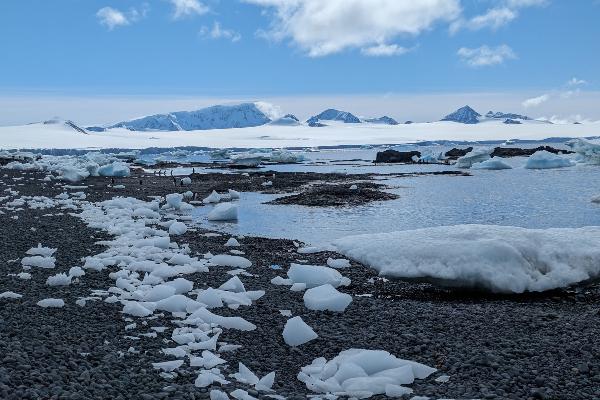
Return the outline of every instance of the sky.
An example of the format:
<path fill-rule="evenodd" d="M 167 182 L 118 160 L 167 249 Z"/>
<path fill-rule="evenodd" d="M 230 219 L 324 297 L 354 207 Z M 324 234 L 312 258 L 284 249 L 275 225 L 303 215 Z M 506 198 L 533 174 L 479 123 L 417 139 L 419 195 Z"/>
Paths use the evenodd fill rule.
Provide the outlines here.
<path fill-rule="evenodd" d="M 598 43 L 600 36 L 600 0 L 145 0 L 4 0 L 0 2 L 0 110 L 0 125 L 26 123 L 58 115 L 85 123 L 107 123 L 153 113 L 192 109 L 212 104 L 254 100 L 271 101 L 283 112 L 293 112 L 303 119 L 329 107 L 343 108 L 363 117 L 386 113 L 400 120 L 434 120 L 467 103 L 484 113 L 490 109 L 523 113 L 557 121 L 600 120 L 600 57 Z"/>

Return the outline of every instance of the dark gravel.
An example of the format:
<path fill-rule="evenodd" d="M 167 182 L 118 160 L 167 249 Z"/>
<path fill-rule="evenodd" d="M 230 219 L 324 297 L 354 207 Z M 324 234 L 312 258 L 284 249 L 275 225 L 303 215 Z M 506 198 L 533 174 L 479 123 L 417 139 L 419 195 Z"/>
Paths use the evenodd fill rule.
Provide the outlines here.
<path fill-rule="evenodd" d="M 283 276 L 290 263 L 298 260 L 323 265 L 331 253 L 299 255 L 292 241 L 247 237 L 239 240 L 246 255 L 254 264 L 248 271 L 256 276 L 241 278 L 248 290 L 264 289 L 268 293 L 252 306 L 236 310 L 218 309 L 221 315 L 240 315 L 258 326 L 253 332 L 225 331 L 219 340 L 244 345 L 242 349 L 223 357 L 231 361 L 226 373 L 236 372 L 238 359 L 261 376 L 271 371 L 277 371 L 275 388 L 280 395 L 304 395 L 308 392 L 296 378 L 299 369 L 317 357 L 331 358 L 341 351 L 353 347 L 387 350 L 399 357 L 419 361 L 441 369 L 438 374 L 411 386 L 416 394 L 440 398 L 537 399 L 598 399 L 600 389 L 600 286 L 594 285 L 536 295 L 502 296 L 440 289 L 426 283 L 389 281 L 378 278 L 373 271 L 355 263 L 342 273 L 352 279 L 352 285 L 341 290 L 354 295 L 353 302 L 343 314 L 309 311 L 304 307 L 301 294 L 269 283 L 274 276 Z M 154 371 L 150 363 L 167 359 L 158 350 L 169 345 L 170 330 L 156 338 L 127 339 L 123 336 L 148 332 L 150 326 L 173 326 L 170 316 L 160 317 L 126 333 L 119 306 L 96 301 L 81 307 L 74 304 L 78 298 L 89 296 L 92 289 L 106 289 L 114 284 L 106 272 L 87 271 L 81 282 L 64 288 L 45 286 L 46 277 L 80 264 L 81 257 L 103 251 L 95 242 L 107 238 L 104 234 L 88 228 L 77 218 L 69 215 L 43 216 L 58 210 L 26 210 L 16 212 L 18 220 L 11 219 L 12 213 L 0 214 L 0 292 L 11 290 L 24 295 L 20 300 L 0 300 L 0 399 L 188 399 L 207 398 L 207 391 L 193 387 L 195 375 L 184 368 L 175 380 L 164 380 Z M 117 181 L 126 185 L 125 189 L 108 188 L 111 179 L 95 178 L 86 180 L 88 199 L 101 200 L 118 195 L 142 197 L 175 192 L 170 177 L 145 177 L 142 185 L 136 184 L 137 177 Z M 19 263 L 8 261 L 22 258 L 26 250 L 39 243 L 57 248 L 57 268 L 51 270 L 33 269 L 31 282 L 6 275 L 22 271 Z M 285 346 L 281 334 L 286 319 L 278 313 L 281 308 L 300 316 L 319 333 L 319 338 L 296 349 Z M 39 180 L 43 175 L 2 170 L 2 188 L 13 183 L 11 176 L 26 177 L 14 188 L 24 195 L 52 195 L 62 192 L 61 188 L 41 185 Z M 177 238 L 180 243 L 189 243 L 193 252 L 225 253 L 227 236 L 205 237 L 199 229 Z M 195 180 L 192 186 L 197 193 L 208 194 L 213 188 L 242 188 L 247 177 L 203 178 L 207 180 Z M 216 268 L 210 272 L 185 276 L 200 287 L 220 285 L 231 276 Z M 63 309 L 42 309 L 35 302 L 45 297 L 61 297 L 67 303 Z M 451 375 L 448 383 L 436 383 L 432 379 L 441 374 Z M 141 352 L 134 355 L 127 352 L 130 346 Z M 271 269 L 271 265 L 280 265 L 282 270 Z M 262 177 L 256 177 L 258 187 Z"/>

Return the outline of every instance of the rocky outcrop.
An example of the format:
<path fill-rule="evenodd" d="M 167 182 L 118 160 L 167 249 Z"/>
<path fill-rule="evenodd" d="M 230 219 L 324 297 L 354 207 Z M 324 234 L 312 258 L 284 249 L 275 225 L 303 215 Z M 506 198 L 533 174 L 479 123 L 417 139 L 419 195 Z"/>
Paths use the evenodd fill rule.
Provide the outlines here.
<path fill-rule="evenodd" d="M 555 154 L 560 154 L 558 153 L 567 154 L 573 153 L 572 151 L 566 150 L 557 149 L 550 146 L 540 146 L 536 148 L 508 148 L 496 147 L 491 154 L 492 157 L 501 157 L 506 158 L 524 156 L 530 156 L 538 151 L 546 151 Z"/>
<path fill-rule="evenodd" d="M 415 162 L 413 158 L 417 158 L 417 159 L 421 157 L 421 153 L 418 151 L 402 152 L 394 150 L 385 150 L 385 151 L 377 153 L 375 163 L 413 163 Z"/>
<path fill-rule="evenodd" d="M 453 160 L 457 159 L 464 156 L 473 150 L 473 147 L 469 147 L 465 149 L 454 148 L 446 152 L 445 155 L 448 159 Z"/>

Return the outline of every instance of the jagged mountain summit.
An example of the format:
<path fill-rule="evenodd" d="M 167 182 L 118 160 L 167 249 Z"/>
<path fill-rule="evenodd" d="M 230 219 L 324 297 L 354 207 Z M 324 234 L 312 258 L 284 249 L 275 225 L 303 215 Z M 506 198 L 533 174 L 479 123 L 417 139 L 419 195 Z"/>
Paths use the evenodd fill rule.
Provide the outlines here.
<path fill-rule="evenodd" d="M 467 105 L 444 117 L 441 121 L 448 121 L 461 123 L 466 124 L 475 124 L 479 123 L 479 118 L 481 115 L 469 106 Z"/>
<path fill-rule="evenodd" d="M 271 120 L 264 111 L 261 110 L 257 103 L 244 103 L 235 105 L 218 105 L 205 108 L 194 111 L 183 111 L 166 114 L 158 114 L 118 123 L 108 128 L 124 128 L 135 131 L 184 131 L 218 129 L 239 128 L 259 126 L 269 123 Z"/>
<path fill-rule="evenodd" d="M 316 120 L 331 121 L 340 121 L 346 123 L 361 123 L 360 119 L 351 113 L 334 109 L 328 109 L 311 118 L 315 118 Z"/>
<path fill-rule="evenodd" d="M 485 116 L 485 117 L 490 119 L 515 120 L 531 120 L 531 118 L 527 116 L 513 113 L 509 113 L 497 112 L 489 111 Z"/>
<path fill-rule="evenodd" d="M 396 120 L 390 117 L 386 116 L 381 116 L 383 117 L 375 118 L 369 118 L 364 120 L 365 122 L 377 124 L 396 125 L 400 124 L 396 121 Z"/>

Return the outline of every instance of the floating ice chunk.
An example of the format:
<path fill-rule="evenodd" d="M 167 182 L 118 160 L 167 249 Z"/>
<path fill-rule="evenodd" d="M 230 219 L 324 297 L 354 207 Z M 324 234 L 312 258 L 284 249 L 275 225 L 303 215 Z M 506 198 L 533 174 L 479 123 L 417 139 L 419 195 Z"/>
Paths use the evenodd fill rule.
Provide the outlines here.
<path fill-rule="evenodd" d="M 274 383 L 275 379 L 275 372 L 270 372 L 270 373 L 266 375 L 258 381 L 255 385 L 256 390 L 261 391 L 273 391 L 272 387 Z"/>
<path fill-rule="evenodd" d="M 327 266 L 328 266 L 335 269 L 340 269 L 349 268 L 350 266 L 350 261 L 346 259 L 338 259 L 328 258 L 327 261 Z"/>
<path fill-rule="evenodd" d="M 29 280 L 31 279 L 31 275 L 30 273 L 22 272 L 15 275 L 20 279 L 25 280 Z"/>
<path fill-rule="evenodd" d="M 493 157 L 490 159 L 477 163 L 473 164 L 471 168 L 473 169 L 486 170 L 495 170 L 512 169 L 512 167 L 506 163 L 499 157 Z"/>
<path fill-rule="evenodd" d="M 44 247 L 40 244 L 37 245 L 39 246 L 30 249 L 25 253 L 28 255 L 34 256 L 51 257 L 57 250 L 56 248 L 52 248 Z"/>
<path fill-rule="evenodd" d="M 284 327 L 283 333 L 283 337 L 286 344 L 290 346 L 298 346 L 308 342 L 317 338 L 318 336 L 311 327 L 304 322 L 300 316 L 298 316 L 288 319 Z"/>
<path fill-rule="evenodd" d="M 409 393 L 407 390 L 400 388 L 400 385 L 412 383 L 415 378 L 424 379 L 437 370 L 428 366 L 411 361 L 399 359 L 385 351 L 356 349 L 352 349 L 341 352 L 330 361 L 321 358 L 315 359 L 311 365 L 302 368 L 297 378 L 305 383 L 309 389 L 318 393 L 326 393 L 344 396 L 351 396 L 357 393 L 363 393 L 365 398 L 375 395 L 388 393 L 392 396 Z"/>
<path fill-rule="evenodd" d="M 471 168 L 473 164 L 479 163 L 490 159 L 490 154 L 493 150 L 484 148 L 485 149 L 475 149 L 468 153 L 464 156 L 459 158 L 456 163 L 456 167 L 461 168 Z"/>
<path fill-rule="evenodd" d="M 229 195 L 232 200 L 236 200 L 240 198 L 240 192 L 230 189 L 229 188 L 228 193 Z"/>
<path fill-rule="evenodd" d="M 520 293 L 527 291 L 544 291 L 563 287 L 600 277 L 600 227 L 536 229 L 528 229 L 516 227 L 483 225 L 457 225 L 388 233 L 353 236 L 336 240 L 333 244 L 340 253 L 375 269 L 383 276 L 398 278 L 426 278 L 447 286 L 479 288 L 495 292 Z"/>
<path fill-rule="evenodd" d="M 130 170 L 128 166 L 122 162 L 117 161 L 101 166 L 97 171 L 98 175 L 102 176 L 119 177 L 126 177 L 130 176 Z"/>
<path fill-rule="evenodd" d="M 46 281 L 46 284 L 50 286 L 67 286 L 71 284 L 71 277 L 64 273 L 60 273 L 52 276 L 49 276 Z"/>
<path fill-rule="evenodd" d="M 2 293 L 0 293 L 0 299 L 17 299 L 22 298 L 22 295 L 11 291 L 6 291 Z"/>
<path fill-rule="evenodd" d="M 153 363 L 152 364 L 154 369 L 159 369 L 166 372 L 171 372 L 177 369 L 182 365 L 184 361 L 182 360 L 172 360 L 174 361 L 169 361 Z"/>
<path fill-rule="evenodd" d="M 21 261 L 21 265 L 28 267 L 35 267 L 47 269 L 51 269 L 55 267 L 55 263 L 56 259 L 54 257 L 33 256 L 29 257 L 24 257 Z"/>
<path fill-rule="evenodd" d="M 61 299 L 51 298 L 47 298 L 37 302 L 37 305 L 44 308 L 60 308 L 64 307 L 65 302 Z"/>
<path fill-rule="evenodd" d="M 215 206 L 214 209 L 209 212 L 207 218 L 211 221 L 230 221 L 238 219 L 238 208 L 237 204 L 227 203 L 223 203 Z"/>
<path fill-rule="evenodd" d="M 240 245 L 240 243 L 236 239 L 232 237 L 225 243 L 225 246 L 230 247 L 239 247 Z"/>
<path fill-rule="evenodd" d="M 600 195 L 592 197 L 591 202 L 594 203 L 600 204 Z"/>
<path fill-rule="evenodd" d="M 236 293 L 246 292 L 246 290 L 244 286 L 242 281 L 236 276 L 234 276 L 219 287 L 220 290 L 230 291 Z"/>
<path fill-rule="evenodd" d="M 187 177 L 185 177 L 181 179 L 181 183 L 184 185 L 191 185 L 192 183 L 192 182 L 191 178 Z"/>
<path fill-rule="evenodd" d="M 123 308 L 122 313 L 138 317 L 145 317 L 151 315 L 153 312 L 138 302 L 132 301 L 128 301 Z"/>
<path fill-rule="evenodd" d="M 326 310 L 338 312 L 343 312 L 352 301 L 352 297 L 350 295 L 337 291 L 331 284 L 327 284 L 309 289 L 305 292 L 303 298 L 305 306 L 309 309 L 314 310 L 322 311 Z"/>
<path fill-rule="evenodd" d="M 569 167 L 575 165 L 571 160 L 544 150 L 536 152 L 528 158 L 525 168 L 530 169 L 547 169 Z"/>
<path fill-rule="evenodd" d="M 205 198 L 203 199 L 203 203 L 208 204 L 215 203 L 219 203 L 221 200 L 221 195 L 215 191 L 213 190 L 211 194 Z"/>
<path fill-rule="evenodd" d="M 180 222 L 176 222 L 172 223 L 169 228 L 169 234 L 172 235 L 182 235 L 186 233 L 187 231 L 187 227 L 185 223 Z"/>
<path fill-rule="evenodd" d="M 252 265 L 251 261 L 243 257 L 223 254 L 213 256 L 210 260 L 210 263 L 219 266 L 231 267 L 236 268 L 241 268 L 245 269 L 251 267 Z"/>
<path fill-rule="evenodd" d="M 328 283 L 335 287 L 350 285 L 350 280 L 342 275 L 336 270 L 328 267 L 310 265 L 292 264 L 287 273 L 287 274 L 293 283 L 302 283 L 306 284 L 306 288 L 311 288 L 323 285 Z"/>

